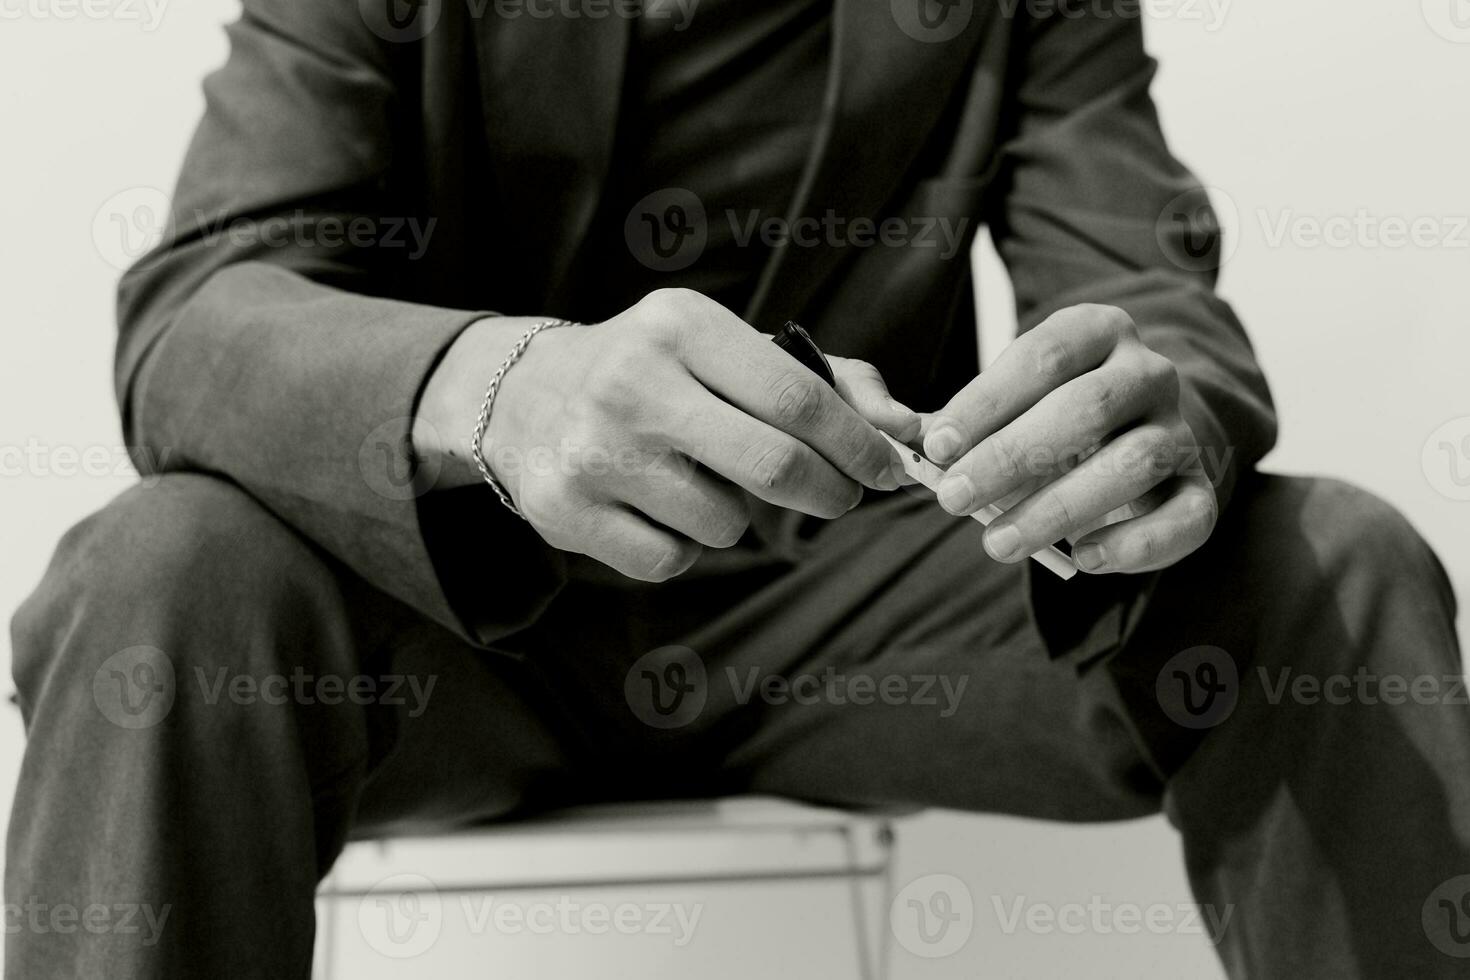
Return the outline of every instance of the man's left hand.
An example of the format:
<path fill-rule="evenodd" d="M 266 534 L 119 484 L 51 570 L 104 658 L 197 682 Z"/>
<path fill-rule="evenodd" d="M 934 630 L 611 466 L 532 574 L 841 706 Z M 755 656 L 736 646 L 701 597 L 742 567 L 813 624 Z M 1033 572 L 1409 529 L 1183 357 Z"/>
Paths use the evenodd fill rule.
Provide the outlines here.
<path fill-rule="evenodd" d="M 924 451 L 935 463 L 950 467 L 939 493 L 940 504 L 953 514 L 967 515 L 990 503 L 1007 511 L 984 532 L 985 549 L 998 561 L 1015 562 L 1063 538 L 1072 542 L 1075 561 L 1084 572 L 1143 572 L 1172 565 L 1204 543 L 1214 528 L 1218 507 L 1215 490 L 1199 465 L 1200 448 L 1180 409 L 1180 379 L 1173 362 L 1144 345 L 1130 316 L 1114 306 L 1081 305 L 1062 309 L 1012 343 L 994 363 L 925 422 Z"/>

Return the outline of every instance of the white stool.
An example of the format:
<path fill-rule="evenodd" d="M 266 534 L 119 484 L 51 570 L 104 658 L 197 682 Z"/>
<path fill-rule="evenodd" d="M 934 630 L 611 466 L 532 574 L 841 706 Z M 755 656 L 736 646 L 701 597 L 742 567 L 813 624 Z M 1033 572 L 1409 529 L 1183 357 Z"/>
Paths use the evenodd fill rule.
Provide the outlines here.
<path fill-rule="evenodd" d="M 770 887 L 827 879 L 846 884 L 845 915 L 850 915 L 855 957 L 827 975 L 877 980 L 885 975 L 890 931 L 885 925 L 890 895 L 894 813 L 848 812 L 759 796 L 719 800 L 616 804 L 562 810 L 528 820 L 480 826 L 444 835 L 359 842 L 349 845 L 318 892 L 317 980 L 361 980 L 360 967 L 349 970 L 343 962 L 343 929 L 357 927 L 375 951 L 403 961 L 388 976 L 418 976 L 412 960 L 436 942 L 446 896 L 465 902 L 504 892 L 568 892 L 613 887 L 674 887 L 686 885 L 769 883 Z"/>

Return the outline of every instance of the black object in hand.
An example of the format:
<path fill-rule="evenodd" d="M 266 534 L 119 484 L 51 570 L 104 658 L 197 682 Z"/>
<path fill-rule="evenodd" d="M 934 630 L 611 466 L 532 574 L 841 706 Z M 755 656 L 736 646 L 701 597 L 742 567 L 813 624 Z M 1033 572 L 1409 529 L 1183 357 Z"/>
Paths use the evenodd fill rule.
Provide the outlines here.
<path fill-rule="evenodd" d="M 805 329 L 793 321 L 788 320 L 773 337 L 773 342 L 822 379 L 830 386 L 835 387 L 835 375 L 825 356 L 812 339 Z"/>

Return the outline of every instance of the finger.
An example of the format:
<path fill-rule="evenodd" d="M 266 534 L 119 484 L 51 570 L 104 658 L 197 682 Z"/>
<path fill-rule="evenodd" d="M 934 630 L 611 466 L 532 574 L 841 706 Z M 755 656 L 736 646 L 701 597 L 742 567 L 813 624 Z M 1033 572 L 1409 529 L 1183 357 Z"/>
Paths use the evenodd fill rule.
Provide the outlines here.
<path fill-rule="evenodd" d="M 833 368 L 838 394 L 873 426 L 906 443 L 918 434 L 921 423 L 920 415 L 893 398 L 877 368 L 866 361 L 832 356 L 828 358 Z"/>
<path fill-rule="evenodd" d="M 1011 493 L 1027 480 L 1038 476 L 1054 477 L 1075 458 L 1085 454 L 1120 428 L 1153 413 L 1170 394 L 1154 377 L 1153 357 L 1145 359 L 1149 367 L 1135 366 L 1132 353 L 1119 355 L 1097 369 L 1054 390 L 1029 411 L 986 438 L 951 466 L 941 490 L 940 503 L 953 514 L 968 514 Z"/>
<path fill-rule="evenodd" d="M 1175 437 L 1165 426 L 1155 424 L 1136 427 L 1121 435 L 1067 473 L 1030 494 L 989 525 L 984 537 L 984 545 L 993 558 L 1001 562 L 1017 561 L 1057 541 L 1085 531 L 1109 513 L 1144 495 L 1175 472 L 1177 465 Z"/>
<path fill-rule="evenodd" d="M 938 465 L 947 465 L 1020 416 L 1056 388 L 1104 363 L 1123 332 L 1132 329 L 1131 320 L 1120 309 L 1085 304 L 1060 310 L 1009 344 L 992 365 L 946 403 L 926 429 L 924 452 Z"/>
<path fill-rule="evenodd" d="M 1095 445 L 1084 451 L 1070 455 L 1060 460 L 1055 470 L 1039 475 L 1029 476 L 1009 492 L 995 502 L 995 506 L 1002 511 L 1009 510 L 1038 490 L 1074 469 L 1099 449 L 1100 445 Z"/>
<path fill-rule="evenodd" d="M 663 582 L 687 571 L 701 555 L 702 547 L 696 542 L 650 523 L 647 519 L 621 505 L 608 504 L 589 507 L 581 515 L 581 533 L 577 536 L 583 553 L 634 579 L 650 582 Z"/>
<path fill-rule="evenodd" d="M 808 445 L 722 401 L 689 378 L 687 391 L 673 391 L 673 402 L 681 407 L 661 434 L 672 447 L 759 498 L 777 506 L 828 519 L 841 516 L 862 500 L 862 488 Z"/>
<path fill-rule="evenodd" d="M 1198 548 L 1207 540 L 1216 523 L 1218 506 L 1213 489 L 1206 480 L 1190 477 L 1176 480 L 1176 489 L 1158 508 L 1142 516 L 1111 525 L 1082 537 L 1074 549 L 1074 559 L 1082 571 L 1092 573 L 1149 571 L 1172 565 Z"/>
<path fill-rule="evenodd" d="M 715 322 L 697 334 L 697 341 L 684 344 L 685 365 L 702 384 L 729 403 L 811 447 L 836 468 L 858 482 L 878 490 L 896 490 L 898 483 L 893 471 L 896 456 L 873 426 L 864 420 L 831 386 L 733 315 L 716 306 Z"/>
<path fill-rule="evenodd" d="M 681 485 L 676 492 L 667 492 L 669 488 L 659 480 L 645 484 L 625 499 L 626 503 L 653 522 L 707 547 L 728 548 L 739 542 L 749 525 L 750 515 L 747 498 L 734 487 L 697 467 L 691 466 L 680 477 Z"/>
<path fill-rule="evenodd" d="M 1073 546 L 1086 535 L 1107 526 L 1142 516 L 1155 510 L 1170 496 L 1166 491 L 1171 485 L 1171 481 L 1166 481 L 1137 498 L 1111 510 L 1097 519 L 1086 524 L 1080 529 L 1067 536 L 1068 543 Z"/>

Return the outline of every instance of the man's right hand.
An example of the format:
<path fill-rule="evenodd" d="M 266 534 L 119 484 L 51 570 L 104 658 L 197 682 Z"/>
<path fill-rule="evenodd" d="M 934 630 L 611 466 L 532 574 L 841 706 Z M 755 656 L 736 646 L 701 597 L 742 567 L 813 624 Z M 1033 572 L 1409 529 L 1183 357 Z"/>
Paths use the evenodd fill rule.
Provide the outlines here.
<path fill-rule="evenodd" d="M 887 491 L 899 486 L 899 462 L 875 426 L 902 440 L 916 435 L 919 417 L 890 398 L 877 371 L 862 362 L 833 358 L 840 395 L 728 310 L 696 292 L 673 289 L 654 292 L 620 315 L 596 326 L 556 328 L 542 332 L 503 379 L 485 439 L 485 459 L 532 526 L 555 548 L 588 555 L 635 579 L 660 582 L 688 570 L 704 547 L 732 547 L 748 527 L 749 510 L 741 490 L 776 505 L 826 519 L 841 516 L 861 500 L 863 486 Z M 479 479 L 469 462 L 467 434 L 490 376 L 534 318 L 492 318 L 472 325 L 452 346 L 425 388 L 414 430 L 415 450 L 445 462 L 441 482 L 464 483 Z"/>

